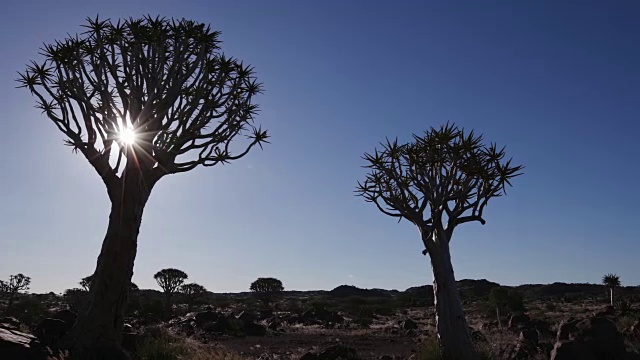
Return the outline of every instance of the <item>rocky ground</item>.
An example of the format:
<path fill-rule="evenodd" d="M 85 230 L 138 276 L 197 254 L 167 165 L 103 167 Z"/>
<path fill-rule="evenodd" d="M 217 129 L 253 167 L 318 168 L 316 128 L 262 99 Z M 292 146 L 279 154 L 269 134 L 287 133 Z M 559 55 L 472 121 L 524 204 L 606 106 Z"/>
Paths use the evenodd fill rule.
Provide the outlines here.
<path fill-rule="evenodd" d="M 326 307 L 318 306 L 296 309 L 260 310 L 244 303 L 209 304 L 190 312 L 180 306 L 175 308 L 176 315 L 170 320 L 160 322 L 146 315 L 147 310 L 134 312 L 128 317 L 123 346 L 130 351 L 134 359 L 330 359 L 436 359 L 434 348 L 436 335 L 433 308 L 427 305 L 402 307 L 384 311 L 376 310 L 379 314 L 362 315 L 361 307 L 377 305 L 378 298 L 365 302 L 340 299 Z M 465 301 L 465 309 L 473 338 L 484 359 L 512 360 L 519 359 L 551 359 L 620 360 L 640 358 L 640 314 L 634 309 L 640 309 L 640 303 L 628 303 L 614 308 L 606 305 L 602 299 L 588 296 L 578 300 L 525 300 L 526 311 L 506 313 L 499 321 L 482 300 Z M 61 303 L 26 322 L 13 317 L 0 318 L 0 359 L 44 360 L 60 347 L 60 342 L 75 320 L 75 314 Z M 334 309 L 340 304 L 351 311 Z M 65 358 L 59 354 L 56 360 Z"/>

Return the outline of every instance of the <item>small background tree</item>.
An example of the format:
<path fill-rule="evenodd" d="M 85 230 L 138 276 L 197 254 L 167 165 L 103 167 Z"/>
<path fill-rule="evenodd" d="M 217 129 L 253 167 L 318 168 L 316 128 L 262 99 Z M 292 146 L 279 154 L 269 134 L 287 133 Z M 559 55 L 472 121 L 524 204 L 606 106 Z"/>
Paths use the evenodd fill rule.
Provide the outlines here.
<path fill-rule="evenodd" d="M 207 291 L 204 286 L 196 283 L 190 283 L 188 284 L 184 284 L 180 286 L 180 293 L 184 296 L 188 306 L 188 310 L 191 311 L 196 303 L 206 295 Z"/>
<path fill-rule="evenodd" d="M 165 296 L 165 307 L 166 317 L 170 316 L 172 309 L 172 305 L 171 300 L 173 295 L 180 287 L 188 277 L 186 273 L 180 270 L 172 268 L 168 268 L 159 271 L 153 276 L 159 286 L 163 289 Z"/>
<path fill-rule="evenodd" d="M 359 182 L 356 192 L 368 202 L 374 203 L 381 212 L 389 216 L 410 221 L 418 228 L 425 248 L 423 254 L 430 256 L 434 280 L 433 285 L 437 333 L 443 357 L 447 359 L 476 359 L 476 356 L 452 267 L 449 243 L 456 227 L 467 222 L 478 222 L 485 224 L 483 212 L 490 199 L 504 195 L 506 187 L 512 178 L 518 175 L 523 166 L 511 166 L 511 160 L 504 161 L 506 154 L 494 144 L 484 145 L 482 135 L 478 136 L 472 131 L 468 134 L 454 125 L 447 124 L 438 129 L 432 128 L 420 136 L 414 134 L 412 142 L 404 144 L 388 140 L 372 154 L 365 153 L 366 168 L 369 172 L 363 182 Z"/>
<path fill-rule="evenodd" d="M 15 275 L 11 275 L 8 282 L 0 281 L 0 293 L 5 293 L 8 299 L 8 304 L 6 310 L 7 315 L 11 312 L 15 297 L 19 292 L 28 290 L 30 284 L 31 278 L 20 273 Z"/>
<path fill-rule="evenodd" d="M 267 306 L 273 303 L 274 299 L 281 293 L 284 291 L 283 283 L 279 280 L 271 277 L 265 278 L 259 278 L 250 285 L 250 289 L 256 296 L 259 299 Z"/>
<path fill-rule="evenodd" d="M 609 289 L 610 297 L 610 305 L 614 307 L 614 289 L 621 286 L 621 284 L 619 276 L 615 274 L 605 274 L 602 279 L 602 283 Z"/>

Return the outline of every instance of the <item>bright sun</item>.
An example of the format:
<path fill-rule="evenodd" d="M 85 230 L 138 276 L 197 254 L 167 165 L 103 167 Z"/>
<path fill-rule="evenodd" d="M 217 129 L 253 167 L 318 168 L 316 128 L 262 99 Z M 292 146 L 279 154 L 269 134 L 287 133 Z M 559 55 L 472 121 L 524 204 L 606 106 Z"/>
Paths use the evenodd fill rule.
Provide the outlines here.
<path fill-rule="evenodd" d="M 131 145 L 135 144 L 137 136 L 133 129 L 129 128 L 123 128 L 119 133 L 119 138 L 123 143 L 127 145 Z"/>

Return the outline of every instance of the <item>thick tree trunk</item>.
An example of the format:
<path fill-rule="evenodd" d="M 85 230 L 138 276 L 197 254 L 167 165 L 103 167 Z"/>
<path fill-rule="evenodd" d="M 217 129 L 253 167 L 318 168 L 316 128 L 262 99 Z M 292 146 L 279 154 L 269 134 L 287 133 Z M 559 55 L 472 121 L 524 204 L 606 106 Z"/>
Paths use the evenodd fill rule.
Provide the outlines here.
<path fill-rule="evenodd" d="M 171 317 L 172 313 L 172 293 L 168 292 L 166 292 L 165 295 L 165 318 L 168 319 Z"/>
<path fill-rule="evenodd" d="M 79 316 L 71 334 L 74 348 L 74 354 L 81 354 L 73 357 L 84 358 L 93 358 L 93 355 L 102 355 L 95 358 L 107 358 L 120 349 L 124 320 L 124 315 L 133 272 L 134 262 L 137 251 L 137 240 L 144 207 L 150 195 L 150 191 L 141 179 L 135 175 L 127 178 L 122 185 L 119 196 L 111 196 L 112 204 L 107 231 L 97 263 L 90 291 L 88 304 Z"/>
<path fill-rule="evenodd" d="M 502 327 L 500 314 L 499 309 L 499 307 L 496 307 L 496 312 L 498 324 L 499 325 L 499 329 L 501 330 L 503 329 Z"/>
<path fill-rule="evenodd" d="M 477 359 L 467 322 L 464 313 L 451 262 L 448 241 L 439 241 L 431 245 L 429 251 L 434 277 L 433 287 L 435 304 L 436 327 L 443 358 L 449 360 L 473 360 Z"/>

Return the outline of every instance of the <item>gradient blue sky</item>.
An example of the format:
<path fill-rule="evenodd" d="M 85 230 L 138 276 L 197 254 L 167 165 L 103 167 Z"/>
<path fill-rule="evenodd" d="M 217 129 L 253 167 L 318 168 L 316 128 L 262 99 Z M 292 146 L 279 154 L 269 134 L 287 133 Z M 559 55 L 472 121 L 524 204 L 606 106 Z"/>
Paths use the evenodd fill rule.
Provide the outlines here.
<path fill-rule="evenodd" d="M 24 89 L 15 89 L 16 71 L 36 57 L 40 45 L 79 31 L 87 16 L 124 17 L 148 14 L 192 18 L 222 31 L 223 50 L 253 65 L 267 92 L 258 98 L 262 111 L 257 120 L 272 133 L 272 144 L 229 166 L 202 169 L 164 178 L 154 190 L 144 215 L 133 280 L 143 288 L 157 288 L 152 274 L 163 267 L 178 267 L 212 291 L 243 291 L 260 275 L 280 278 L 287 289 L 330 289 L 341 284 L 401 289 L 432 281 L 429 259 L 423 256 L 418 232 L 407 222 L 397 223 L 352 194 L 357 180 L 364 178 L 362 155 L 388 136 L 408 140 L 411 134 L 448 121 L 483 132 L 488 140 L 504 145 L 516 162 L 526 165 L 526 174 L 516 180 L 507 197 L 492 201 L 486 211 L 487 225 L 467 224 L 457 231 L 451 245 L 456 278 L 484 278 L 504 284 L 564 282 L 599 282 L 603 273 L 616 272 L 626 286 L 640 284 L 639 262 L 640 246 L 638 177 L 640 94 L 640 3 L 633 1 L 446 1 L 135 1 L 6 1 L 0 14 L 2 59 L 0 70 L 0 153 L 4 154 L 0 176 L 0 279 L 20 271 L 32 277 L 32 292 L 63 291 L 93 272 L 107 223 L 109 204 L 103 184 L 85 160 L 62 145 L 63 135 L 33 107 L 35 101 Z"/>

